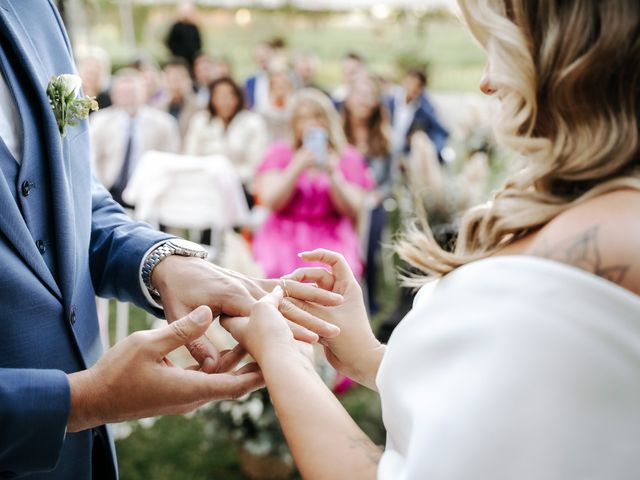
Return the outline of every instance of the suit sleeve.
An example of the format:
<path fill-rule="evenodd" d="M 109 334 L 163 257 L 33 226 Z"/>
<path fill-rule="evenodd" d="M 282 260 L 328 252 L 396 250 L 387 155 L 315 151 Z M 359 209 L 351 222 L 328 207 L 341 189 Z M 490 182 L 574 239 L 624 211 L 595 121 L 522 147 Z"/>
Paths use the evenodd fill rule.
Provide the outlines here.
<path fill-rule="evenodd" d="M 154 244 L 174 237 L 154 230 L 147 224 L 133 221 L 128 217 L 120 205 L 115 202 L 103 186 L 94 178 L 92 182 L 92 226 L 90 248 L 90 267 L 93 284 L 98 296 L 117 299 L 123 302 L 131 302 L 159 317 L 164 316 L 162 311 L 152 307 L 146 299 L 140 285 L 140 266 L 145 254 Z"/>
<path fill-rule="evenodd" d="M 431 113 L 431 116 L 426 133 L 430 138 L 433 142 L 436 147 L 439 156 L 446 145 L 449 136 L 449 132 L 445 128 L 439 121 L 435 115 Z"/>
<path fill-rule="evenodd" d="M 24 475 L 54 470 L 58 462 L 65 436 L 70 408 L 70 391 L 66 373 L 56 370 L 22 369 L 12 369 L 0 368 L 0 478 L 18 478 Z"/>

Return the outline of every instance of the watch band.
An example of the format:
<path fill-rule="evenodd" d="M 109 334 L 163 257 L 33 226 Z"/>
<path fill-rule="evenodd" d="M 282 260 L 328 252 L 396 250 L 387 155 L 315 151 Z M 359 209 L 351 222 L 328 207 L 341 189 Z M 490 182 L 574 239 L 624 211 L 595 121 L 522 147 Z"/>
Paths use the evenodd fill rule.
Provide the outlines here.
<path fill-rule="evenodd" d="M 153 299 L 159 298 L 159 292 L 153 288 L 151 281 L 154 269 L 162 260 L 171 255 L 177 255 L 187 257 L 193 257 L 202 259 L 206 259 L 208 255 L 208 251 L 199 244 L 179 238 L 165 241 L 148 254 L 143 263 L 141 271 L 141 277 L 143 282 Z"/>
<path fill-rule="evenodd" d="M 173 247 L 170 242 L 165 242 L 153 250 L 145 259 L 142 269 L 142 273 L 141 273 L 143 282 L 151 295 L 155 298 L 159 297 L 159 293 L 151 284 L 151 276 L 154 269 L 160 262 L 162 260 L 167 257 L 176 253 L 176 248 Z"/>

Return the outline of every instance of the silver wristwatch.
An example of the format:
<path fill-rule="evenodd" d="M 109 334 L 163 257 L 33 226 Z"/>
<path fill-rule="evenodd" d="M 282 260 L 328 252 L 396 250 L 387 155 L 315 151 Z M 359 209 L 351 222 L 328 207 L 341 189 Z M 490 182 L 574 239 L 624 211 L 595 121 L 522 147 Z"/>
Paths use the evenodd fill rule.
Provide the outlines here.
<path fill-rule="evenodd" d="M 159 292 L 153 288 L 151 281 L 152 275 L 155 268 L 161 261 L 169 256 L 174 255 L 206 259 L 208 255 L 208 251 L 199 244 L 179 238 L 175 238 L 167 241 L 155 248 L 152 252 L 148 254 L 144 261 L 141 274 L 143 282 L 149 291 L 153 298 L 159 298 Z"/>

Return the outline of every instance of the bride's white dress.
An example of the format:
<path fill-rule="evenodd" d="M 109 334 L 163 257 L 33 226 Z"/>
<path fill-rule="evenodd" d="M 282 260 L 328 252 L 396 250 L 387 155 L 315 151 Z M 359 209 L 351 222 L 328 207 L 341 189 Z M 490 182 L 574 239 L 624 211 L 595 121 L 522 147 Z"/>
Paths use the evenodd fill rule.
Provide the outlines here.
<path fill-rule="evenodd" d="M 640 298 L 621 287 L 575 267 L 536 257 L 512 256 L 486 259 L 466 265 L 420 291 L 413 309 L 393 333 L 377 377 L 388 438 L 377 476 L 381 480 L 584 480 L 640 479 Z"/>

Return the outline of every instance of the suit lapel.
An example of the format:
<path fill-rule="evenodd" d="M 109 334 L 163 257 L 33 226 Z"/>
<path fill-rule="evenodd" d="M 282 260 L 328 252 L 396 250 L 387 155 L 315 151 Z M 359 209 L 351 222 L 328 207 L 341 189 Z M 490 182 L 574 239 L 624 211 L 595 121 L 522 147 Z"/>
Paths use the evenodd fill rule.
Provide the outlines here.
<path fill-rule="evenodd" d="M 49 79 L 27 32 L 11 4 L 6 0 L 0 0 L 0 15 L 17 54 L 31 82 L 35 96 L 31 105 L 36 110 L 33 114 L 41 119 L 42 137 L 47 155 L 41 159 L 23 159 L 27 161 L 40 161 L 39 168 L 44 170 L 42 178 L 48 179 L 51 185 L 53 211 L 57 249 L 57 254 L 60 282 L 60 289 L 66 303 L 70 302 L 73 294 L 73 281 L 75 274 L 75 224 L 73 216 L 74 210 L 70 184 L 65 167 L 65 145 L 67 141 L 61 139 L 53 113 L 46 95 L 46 87 Z M 38 271 L 43 269 L 52 277 L 44 261 L 33 244 L 30 234 L 16 204 L 15 209 L 10 208 L 3 212 L 5 226 L 9 231 L 17 224 L 23 224 L 13 235 L 20 245 L 19 250 L 30 265 L 38 263 Z M 13 206 L 15 202 L 8 191 L 2 191 L 5 201 Z M 36 259 L 32 258 L 34 248 L 36 253 Z M 22 169 L 26 169 L 29 165 L 23 164 Z M 72 72 L 51 72 L 57 74 Z M 12 201 L 8 202 L 7 192 Z M 32 248 L 25 246 L 29 244 Z"/>

